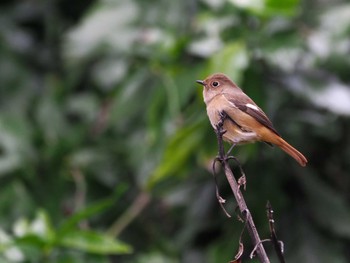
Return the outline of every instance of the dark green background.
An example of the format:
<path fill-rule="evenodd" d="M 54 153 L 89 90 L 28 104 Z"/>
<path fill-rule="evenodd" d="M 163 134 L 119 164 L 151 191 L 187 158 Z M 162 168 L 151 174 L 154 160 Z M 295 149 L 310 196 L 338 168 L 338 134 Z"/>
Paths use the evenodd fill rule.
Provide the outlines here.
<path fill-rule="evenodd" d="M 0 11 L 0 262 L 172 262 L 229 262 L 237 252 L 239 235 L 243 226 L 235 217 L 227 219 L 216 201 L 214 183 L 211 173 L 211 163 L 217 152 L 216 138 L 207 118 L 202 97 L 202 88 L 194 82 L 214 72 L 226 72 L 265 111 L 284 138 L 303 153 L 310 161 L 304 169 L 278 148 L 259 143 L 235 148 L 234 154 L 242 162 L 248 181 L 244 194 L 262 239 L 269 237 L 265 206 L 268 199 L 272 203 L 278 236 L 284 243 L 287 262 L 327 262 L 344 263 L 350 261 L 350 73 L 350 5 L 348 1 L 248 0 L 201 0 L 177 1 L 155 0 L 106 0 L 102 1 L 35 0 L 31 1 L 1 1 Z M 229 212 L 234 214 L 235 200 L 222 173 L 218 182 Z M 246 232 L 244 262 L 258 262 L 247 258 L 253 246 Z M 271 262 L 277 262 L 271 244 L 265 243 Z M 237 166 L 232 168 L 238 177 Z"/>

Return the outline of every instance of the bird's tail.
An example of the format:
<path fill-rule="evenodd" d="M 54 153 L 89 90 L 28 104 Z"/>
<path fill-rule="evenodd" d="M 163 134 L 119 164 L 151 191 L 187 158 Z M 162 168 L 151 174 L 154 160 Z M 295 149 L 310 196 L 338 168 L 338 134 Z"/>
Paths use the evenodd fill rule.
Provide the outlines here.
<path fill-rule="evenodd" d="M 288 143 L 283 139 L 280 137 L 278 137 L 278 141 L 273 143 L 275 144 L 281 148 L 284 151 L 296 160 L 300 165 L 304 167 L 307 163 L 308 162 L 304 155 L 297 150 Z"/>

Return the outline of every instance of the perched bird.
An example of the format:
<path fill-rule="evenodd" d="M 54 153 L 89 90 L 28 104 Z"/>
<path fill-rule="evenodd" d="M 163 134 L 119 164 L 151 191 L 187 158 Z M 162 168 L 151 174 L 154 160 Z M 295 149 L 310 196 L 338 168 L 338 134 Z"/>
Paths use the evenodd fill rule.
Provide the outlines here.
<path fill-rule="evenodd" d="M 221 73 L 216 73 L 208 77 L 204 80 L 197 80 L 196 82 L 204 86 L 203 95 L 206 106 L 208 116 L 212 126 L 216 129 L 216 126 L 221 119 L 223 115 L 227 116 L 222 128 L 226 131 L 223 135 L 223 139 L 232 144 L 238 144 L 251 143 L 257 141 L 262 141 L 267 143 L 276 145 L 296 160 L 302 166 L 306 166 L 307 160 L 302 153 L 301 153 L 285 141 L 276 130 L 271 122 L 264 112 L 259 108 L 253 100 L 249 97 L 231 80 L 225 75 Z"/>

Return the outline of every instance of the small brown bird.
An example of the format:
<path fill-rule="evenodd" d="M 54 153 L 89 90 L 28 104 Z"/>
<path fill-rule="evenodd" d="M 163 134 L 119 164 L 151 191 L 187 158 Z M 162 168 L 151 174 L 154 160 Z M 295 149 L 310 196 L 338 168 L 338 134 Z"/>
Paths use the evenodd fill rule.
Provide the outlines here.
<path fill-rule="evenodd" d="M 292 157 L 302 166 L 306 166 L 307 159 L 297 150 L 281 138 L 271 122 L 263 111 L 234 83 L 225 75 L 221 73 L 216 73 L 206 78 L 204 81 L 198 79 L 196 82 L 204 86 L 203 95 L 206 106 L 208 116 L 212 126 L 215 128 L 221 118 L 222 113 L 226 114 L 227 118 L 224 122 L 223 127 L 226 131 L 223 135 L 223 139 L 233 144 L 238 144 L 251 143 L 257 141 L 262 141 L 267 143 L 276 145 Z"/>

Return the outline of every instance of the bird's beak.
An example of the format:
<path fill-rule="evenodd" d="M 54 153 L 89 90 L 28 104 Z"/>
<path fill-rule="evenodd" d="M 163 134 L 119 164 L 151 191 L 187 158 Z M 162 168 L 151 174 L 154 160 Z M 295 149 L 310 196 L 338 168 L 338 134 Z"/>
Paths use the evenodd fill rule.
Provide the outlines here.
<path fill-rule="evenodd" d="M 205 83 L 205 82 L 201 80 L 196 80 L 197 83 L 203 85 L 204 87 Z"/>

